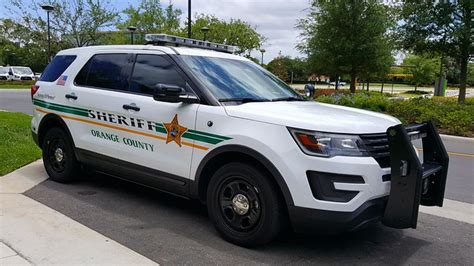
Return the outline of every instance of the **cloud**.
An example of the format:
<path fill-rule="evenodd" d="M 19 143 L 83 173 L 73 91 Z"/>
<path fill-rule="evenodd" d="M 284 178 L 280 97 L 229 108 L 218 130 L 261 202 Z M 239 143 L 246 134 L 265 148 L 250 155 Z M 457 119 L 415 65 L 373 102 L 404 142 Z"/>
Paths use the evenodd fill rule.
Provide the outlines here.
<path fill-rule="evenodd" d="M 306 14 L 305 9 L 309 7 L 309 0 L 262 0 L 258 1 L 244 0 L 192 0 L 192 14 L 200 13 L 213 14 L 222 19 L 238 18 L 248 22 L 257 27 L 257 31 L 266 37 L 267 40 L 263 47 L 266 51 L 263 61 L 267 62 L 277 56 L 281 50 L 282 55 L 288 55 L 293 57 L 304 56 L 295 49 L 298 39 L 299 31 L 294 27 L 298 19 L 303 18 Z M 187 1 L 183 0 L 177 1 L 173 3 L 183 11 L 183 22 L 187 13 Z M 253 52 L 253 56 L 260 58 L 260 52 Z"/>

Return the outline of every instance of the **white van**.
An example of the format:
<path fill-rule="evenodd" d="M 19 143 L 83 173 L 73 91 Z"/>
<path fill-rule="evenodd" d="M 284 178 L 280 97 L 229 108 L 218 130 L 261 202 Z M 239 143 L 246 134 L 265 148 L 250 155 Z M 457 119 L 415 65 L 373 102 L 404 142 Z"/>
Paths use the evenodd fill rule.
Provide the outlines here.
<path fill-rule="evenodd" d="M 12 66 L 10 67 L 9 68 L 9 74 L 10 80 L 14 80 L 18 81 L 23 80 L 35 80 L 35 75 L 31 68 L 23 66 Z"/>

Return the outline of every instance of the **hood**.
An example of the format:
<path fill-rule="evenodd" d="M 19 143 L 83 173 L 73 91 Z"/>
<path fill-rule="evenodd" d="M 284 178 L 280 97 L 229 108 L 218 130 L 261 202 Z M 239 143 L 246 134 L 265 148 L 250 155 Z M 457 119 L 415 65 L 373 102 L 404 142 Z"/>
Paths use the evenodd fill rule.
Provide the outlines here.
<path fill-rule="evenodd" d="M 319 131 L 323 132 L 357 134 L 384 133 L 388 127 L 401 123 L 398 119 L 384 114 L 353 108 L 335 105 L 318 103 L 313 101 L 305 101 L 301 102 L 265 102 L 247 103 L 239 105 L 229 106 L 224 106 L 227 114 L 234 117 L 275 124 L 302 129 Z"/>

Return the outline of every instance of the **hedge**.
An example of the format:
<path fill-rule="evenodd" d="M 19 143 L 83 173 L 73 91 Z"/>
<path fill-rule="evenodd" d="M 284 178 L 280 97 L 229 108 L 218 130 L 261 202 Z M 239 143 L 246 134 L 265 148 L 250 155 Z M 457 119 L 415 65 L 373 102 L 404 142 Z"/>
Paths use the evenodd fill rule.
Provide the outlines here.
<path fill-rule="evenodd" d="M 391 99 L 385 96 L 361 93 L 351 94 L 340 93 L 327 96 L 323 95 L 316 98 L 316 101 L 326 103 L 335 104 L 364 109 L 388 114 L 396 117 L 406 124 L 420 123 L 429 120 L 433 120 L 437 126 L 441 133 L 463 136 L 474 137 L 474 98 L 467 98 L 465 104 L 458 104 L 456 98 L 443 97 L 421 98 L 414 98 L 406 100 L 396 99 Z"/>
<path fill-rule="evenodd" d="M 0 85 L 20 85 L 29 86 L 35 84 L 36 81 L 34 80 L 17 81 L 14 81 L 0 80 Z"/>

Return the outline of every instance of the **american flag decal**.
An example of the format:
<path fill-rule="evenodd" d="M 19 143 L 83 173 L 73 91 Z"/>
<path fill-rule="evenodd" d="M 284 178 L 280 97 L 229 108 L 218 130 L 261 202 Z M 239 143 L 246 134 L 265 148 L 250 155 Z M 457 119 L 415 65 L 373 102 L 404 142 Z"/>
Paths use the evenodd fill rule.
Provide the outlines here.
<path fill-rule="evenodd" d="M 56 84 L 62 86 L 64 86 L 67 79 L 67 75 L 63 75 L 61 76 L 60 76 Z"/>

